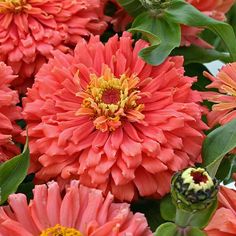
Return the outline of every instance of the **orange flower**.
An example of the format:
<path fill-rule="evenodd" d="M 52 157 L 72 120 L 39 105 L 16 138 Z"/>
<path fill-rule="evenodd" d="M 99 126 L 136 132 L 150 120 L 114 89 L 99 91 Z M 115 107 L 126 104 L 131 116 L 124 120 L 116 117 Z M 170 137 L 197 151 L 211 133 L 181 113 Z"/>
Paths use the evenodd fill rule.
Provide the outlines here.
<path fill-rule="evenodd" d="M 202 95 L 203 99 L 208 100 L 215 103 L 212 107 L 212 111 L 209 112 L 207 116 L 210 127 L 212 127 L 217 124 L 224 124 L 236 118 L 236 109 L 235 111 L 236 105 L 236 61 L 235 63 L 231 63 L 224 66 L 222 68 L 216 77 L 213 76 L 206 72 L 203 74 L 213 82 L 206 88 L 214 88 L 218 89 L 218 92 L 203 92 Z"/>
<path fill-rule="evenodd" d="M 199 92 L 191 89 L 192 84 L 196 79 L 184 76 L 183 57 L 170 57 L 161 66 L 151 66 L 138 57 L 138 51 L 149 45 L 144 41 L 140 40 L 133 45 L 131 35 L 125 32 L 122 37 L 114 36 L 103 46 L 98 37 L 92 37 L 88 43 L 82 40 L 78 44 L 73 55 L 56 52 L 55 57 L 42 67 L 36 77 L 36 81 L 24 100 L 24 117 L 27 121 L 30 139 L 31 161 L 31 170 L 36 172 L 36 178 L 46 181 L 53 178 L 65 181 L 75 178 L 79 178 L 82 184 L 101 189 L 105 192 L 111 191 L 118 199 L 131 201 L 139 195 L 160 197 L 169 192 L 171 176 L 173 172 L 194 164 L 201 161 L 201 146 L 205 136 L 203 130 L 208 128 L 201 120 L 203 110 L 200 105 L 201 99 Z"/>
<path fill-rule="evenodd" d="M 219 201 L 219 206 L 209 224 L 208 225 L 205 229 L 206 233 L 210 236 L 235 236 L 236 234 L 236 191 L 225 187 L 221 187 L 218 197 Z"/>

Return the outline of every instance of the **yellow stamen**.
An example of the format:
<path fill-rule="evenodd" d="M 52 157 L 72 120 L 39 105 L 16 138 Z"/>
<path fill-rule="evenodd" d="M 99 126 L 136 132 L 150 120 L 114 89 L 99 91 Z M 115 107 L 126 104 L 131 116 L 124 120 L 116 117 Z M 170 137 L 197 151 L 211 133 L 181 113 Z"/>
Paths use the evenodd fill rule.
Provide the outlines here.
<path fill-rule="evenodd" d="M 53 227 L 45 229 L 40 235 L 41 236 L 83 236 L 80 231 L 77 230 L 73 228 L 64 227 L 58 224 Z"/>
<path fill-rule="evenodd" d="M 18 13 L 24 10 L 24 9 L 27 4 L 27 0 L 0 0 L 0 13 L 4 13 L 11 12 Z"/>
<path fill-rule="evenodd" d="M 182 174 L 183 183 L 186 184 L 188 183 L 189 185 L 188 189 L 190 190 L 193 189 L 195 191 L 203 190 L 204 191 L 212 187 L 214 184 L 211 177 L 209 175 L 205 170 L 206 169 L 200 168 L 187 168 Z M 195 172 L 197 173 L 197 172 L 202 174 L 206 179 L 206 181 L 202 181 L 198 183 L 196 183 L 194 182 L 194 178 L 192 174 Z"/>
<path fill-rule="evenodd" d="M 122 118 L 126 118 L 132 120 L 133 123 L 135 120 L 143 120 L 145 115 L 140 115 L 145 105 L 137 103 L 141 96 L 139 89 L 138 91 L 139 78 L 134 75 L 128 76 L 126 74 L 122 74 L 118 79 L 112 74 L 111 69 L 105 66 L 103 70 L 102 76 L 99 77 L 93 73 L 90 77 L 90 83 L 85 91 L 80 91 L 75 95 L 83 99 L 82 104 L 80 108 L 75 114 L 79 116 L 86 115 L 91 115 L 94 119 L 94 123 L 95 127 L 103 132 L 108 130 L 113 131 L 117 128 L 122 124 Z M 135 114 L 139 114 L 138 116 L 134 116 Z"/>

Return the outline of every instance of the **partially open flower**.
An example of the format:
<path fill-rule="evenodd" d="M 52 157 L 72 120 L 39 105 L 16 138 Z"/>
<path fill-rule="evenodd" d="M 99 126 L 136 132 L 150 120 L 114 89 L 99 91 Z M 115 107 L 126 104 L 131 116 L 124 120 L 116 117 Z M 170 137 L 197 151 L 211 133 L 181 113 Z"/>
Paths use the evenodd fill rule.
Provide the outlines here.
<path fill-rule="evenodd" d="M 89 236 L 110 236 L 114 235 L 150 236 L 152 235 L 144 215 L 140 213 L 133 214 L 130 210 L 128 204 L 124 203 L 113 203 L 113 197 L 109 192 L 105 199 L 101 191 L 89 188 L 79 185 L 78 181 L 72 181 L 64 196 L 61 195 L 57 182 L 51 182 L 46 185 L 36 185 L 34 189 L 34 199 L 27 205 L 27 200 L 25 195 L 20 193 L 10 195 L 8 200 L 9 206 L 0 207 L 0 235 L 3 236 Z"/>
<path fill-rule="evenodd" d="M 222 125 L 227 123 L 231 121 L 236 118 L 236 66 L 236 62 L 223 66 L 219 73 L 215 77 L 207 72 L 204 73 L 205 76 L 209 78 L 213 82 L 206 87 L 209 88 L 218 89 L 218 92 L 211 91 L 207 92 L 203 92 L 202 95 L 203 99 L 207 100 L 214 103 L 212 107 L 212 111 L 207 114 L 208 123 L 211 128 L 218 124 Z"/>
<path fill-rule="evenodd" d="M 178 208 L 181 208 L 187 211 L 206 209 L 216 198 L 218 190 L 218 183 L 216 179 L 212 179 L 206 171 L 205 169 L 201 168 L 189 168 L 182 171 L 178 172 L 173 176 L 171 184 L 171 189 L 172 197 L 174 201 Z"/>

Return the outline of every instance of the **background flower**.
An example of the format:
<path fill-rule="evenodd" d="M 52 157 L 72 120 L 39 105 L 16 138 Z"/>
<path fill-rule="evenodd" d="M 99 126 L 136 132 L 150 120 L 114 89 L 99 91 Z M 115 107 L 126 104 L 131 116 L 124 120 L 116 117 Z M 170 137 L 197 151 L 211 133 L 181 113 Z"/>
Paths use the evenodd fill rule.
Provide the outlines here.
<path fill-rule="evenodd" d="M 21 76 L 15 81 L 15 85 L 22 84 L 22 79 L 29 78 L 40 67 L 51 54 L 51 50 L 58 49 L 65 51 L 69 50 L 67 46 L 74 45 L 80 37 L 88 37 L 91 33 L 98 34 L 102 34 L 106 27 L 106 23 L 103 19 L 103 9 L 100 0 L 84 0 L 86 1 L 77 0 L 73 1 L 69 0 L 10 0 L 8 1 L 0 1 L 0 60 L 4 61 L 8 65 L 12 66 L 14 73 Z"/>
<path fill-rule="evenodd" d="M 148 44 L 140 39 L 132 48 L 133 42 L 127 32 L 120 39 L 116 36 L 112 37 L 104 46 L 97 37 L 92 37 L 88 44 L 82 40 L 78 43 L 73 56 L 58 52 L 54 54 L 55 58 L 50 60 L 48 64 L 43 66 L 37 75 L 33 88 L 28 90 L 27 96 L 24 100 L 24 117 L 27 121 L 30 140 L 31 160 L 31 171 L 36 171 L 36 178 L 46 181 L 50 179 L 59 177 L 63 179 L 79 178 L 83 184 L 112 192 L 119 200 L 132 200 L 136 195 L 147 196 L 154 195 L 158 198 L 169 192 L 171 175 L 175 171 L 201 161 L 200 155 L 202 142 L 204 138 L 203 130 L 208 127 L 201 121 L 202 108 L 199 104 L 201 99 L 198 91 L 190 90 L 195 78 L 184 76 L 183 57 L 170 57 L 161 66 L 152 66 L 147 64 L 138 56 L 138 52 Z"/>
<path fill-rule="evenodd" d="M 19 102 L 19 100 L 17 91 L 10 89 L 10 83 L 17 76 L 12 75 L 12 71 L 11 67 L 7 66 L 2 62 L 0 62 L 0 120 L 1 118 L 0 127 L 0 164 L 5 161 L 19 153 L 19 148 L 15 145 L 14 141 L 20 133 L 21 131 L 20 127 L 14 122 L 18 119 L 21 119 L 21 108 L 15 105 Z"/>
<path fill-rule="evenodd" d="M 225 187 L 221 187 L 218 198 L 219 200 L 219 204 L 218 208 L 209 224 L 208 225 L 205 229 L 206 233 L 207 232 L 208 236 L 231 236 L 236 235 L 236 191 Z"/>
<path fill-rule="evenodd" d="M 207 115 L 208 123 L 210 127 L 212 127 L 219 123 L 219 124 L 223 125 L 223 124 L 227 123 L 236 118 L 236 110 L 235 112 L 236 104 L 236 63 L 231 63 L 222 67 L 222 68 L 216 77 L 213 76 L 207 72 L 204 73 L 205 76 L 209 78 L 213 82 L 206 87 L 209 88 L 218 89 L 218 92 L 211 91 L 202 93 L 203 98 L 215 104 L 212 106 L 212 110 Z"/>
<path fill-rule="evenodd" d="M 130 212 L 129 205 L 125 203 L 113 203 L 113 197 L 110 193 L 104 198 L 100 190 L 90 189 L 81 185 L 78 186 L 78 182 L 72 181 L 70 186 L 67 190 L 65 196 L 61 197 L 57 182 L 48 183 L 48 187 L 44 185 L 35 186 L 34 193 L 34 199 L 27 205 L 26 197 L 23 193 L 9 195 L 9 206 L 0 207 L 0 234 L 6 236 L 37 236 L 58 235 L 62 235 L 89 236 L 102 236 L 122 235 L 145 236 L 151 236 L 152 234 L 148 227 L 145 217 L 139 213 L 134 214 Z"/>

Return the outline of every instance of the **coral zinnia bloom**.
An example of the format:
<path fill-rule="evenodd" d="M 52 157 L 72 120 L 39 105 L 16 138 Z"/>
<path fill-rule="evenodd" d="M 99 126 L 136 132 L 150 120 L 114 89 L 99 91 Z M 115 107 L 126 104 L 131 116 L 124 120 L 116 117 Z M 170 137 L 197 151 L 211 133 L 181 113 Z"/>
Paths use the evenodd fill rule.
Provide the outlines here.
<path fill-rule="evenodd" d="M 0 120 L 1 118 L 0 127 L 0 164 L 5 161 L 17 154 L 19 150 L 13 142 L 16 137 L 21 132 L 20 127 L 16 124 L 16 120 L 21 118 L 21 108 L 15 105 L 19 102 L 18 93 L 9 88 L 11 81 L 17 76 L 12 75 L 12 71 L 11 67 L 7 66 L 2 62 L 0 62 Z"/>
<path fill-rule="evenodd" d="M 236 234 L 236 191 L 225 187 L 221 187 L 218 198 L 219 200 L 219 206 L 205 230 L 208 235 L 209 236 L 235 236 Z"/>
<path fill-rule="evenodd" d="M 224 66 L 222 68 L 216 77 L 213 76 L 206 72 L 203 74 L 208 77 L 212 82 L 207 88 L 216 88 L 220 92 L 203 92 L 202 94 L 203 98 L 212 102 L 215 103 L 212 107 L 212 111 L 208 113 L 207 117 L 209 125 L 212 127 L 218 123 L 222 125 L 231 121 L 236 118 L 236 63 L 231 63 Z"/>
<path fill-rule="evenodd" d="M 34 189 L 34 198 L 27 206 L 27 200 L 25 195 L 20 193 L 10 195 L 8 201 L 10 206 L 0 207 L 0 235 L 9 236 L 54 236 L 58 235 L 89 236 L 111 236 L 115 235 L 151 236 L 152 234 L 148 227 L 147 222 L 143 214 L 139 213 L 133 214 L 129 208 L 129 204 L 125 203 L 113 203 L 113 197 L 109 192 L 105 199 L 101 191 L 94 189 L 90 189 L 81 185 L 76 181 L 72 181 L 67 190 L 65 196 L 61 197 L 58 184 L 55 182 L 48 183 L 48 187 L 45 185 L 36 185 Z"/>
<path fill-rule="evenodd" d="M 103 15 L 100 0 L 73 0 L 75 1 L 67 0 L 2 0 L 0 3 L 0 60 L 5 61 L 7 65 L 11 65 L 15 74 L 19 74 L 24 77 L 29 77 L 45 62 L 45 58 L 47 58 L 51 55 L 51 51 L 56 48 L 59 48 L 64 51 L 68 49 L 64 46 L 66 45 L 75 44 L 81 36 L 87 36 L 92 33 L 96 34 L 100 34 L 105 30 L 106 24 L 103 20 Z"/>
<path fill-rule="evenodd" d="M 81 183 L 98 188 L 111 191 L 120 200 L 132 200 L 138 192 L 141 196 L 157 195 L 162 196 L 168 192 L 170 180 L 172 173 L 201 160 L 200 156 L 201 146 L 204 136 L 202 130 L 207 127 L 201 120 L 202 108 L 198 103 L 201 99 L 198 91 L 192 91 L 191 86 L 195 79 L 183 75 L 183 57 L 170 57 L 161 66 L 152 66 L 145 63 L 138 55 L 139 51 L 148 45 L 145 41 L 140 40 L 132 47 L 133 42 L 129 33 L 124 33 L 122 37 L 114 36 L 103 46 L 98 37 L 92 37 L 88 44 L 82 40 L 78 43 L 73 56 L 57 52 L 54 59 L 50 59 L 49 63 L 43 66 L 37 75 L 34 86 L 29 90 L 24 102 L 24 117 L 28 124 L 32 157 L 31 169 L 37 172 L 35 177 L 46 181 L 60 176 L 64 179 L 73 178 L 80 178 Z"/>

